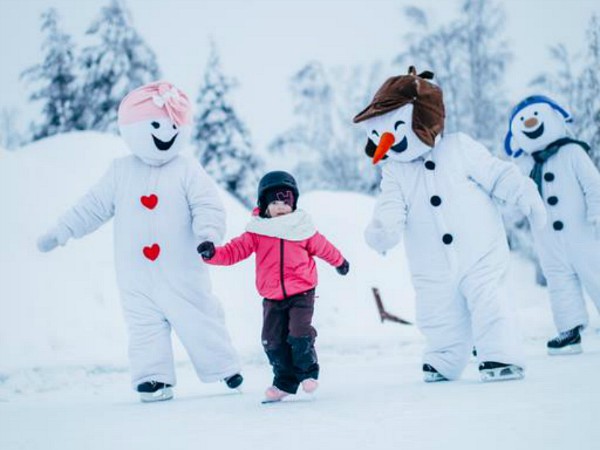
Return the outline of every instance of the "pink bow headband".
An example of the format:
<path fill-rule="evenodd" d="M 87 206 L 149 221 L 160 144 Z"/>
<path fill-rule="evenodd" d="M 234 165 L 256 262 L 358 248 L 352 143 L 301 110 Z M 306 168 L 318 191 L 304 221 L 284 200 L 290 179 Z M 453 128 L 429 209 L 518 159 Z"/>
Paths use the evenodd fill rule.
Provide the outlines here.
<path fill-rule="evenodd" d="M 191 106 L 188 98 L 185 94 L 170 83 L 165 81 L 156 81 L 137 88 L 125 96 L 120 105 L 118 111 L 118 121 L 119 125 L 125 125 L 145 120 L 156 118 L 167 117 L 178 126 L 191 124 Z"/>

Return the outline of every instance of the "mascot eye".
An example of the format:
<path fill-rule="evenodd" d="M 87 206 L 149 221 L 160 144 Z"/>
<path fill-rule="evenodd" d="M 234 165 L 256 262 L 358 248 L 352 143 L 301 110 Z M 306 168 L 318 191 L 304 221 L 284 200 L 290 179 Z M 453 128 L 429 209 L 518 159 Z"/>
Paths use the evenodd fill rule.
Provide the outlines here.
<path fill-rule="evenodd" d="M 523 121 L 524 121 L 524 117 L 520 117 L 520 120 Z"/>
<path fill-rule="evenodd" d="M 160 126 L 160 124 L 158 122 L 154 121 L 152 122 L 151 123 L 151 124 L 154 129 L 158 129 Z"/>
<path fill-rule="evenodd" d="M 379 134 L 376 130 L 372 130 L 372 134 L 378 136 L 379 136 Z"/>
<path fill-rule="evenodd" d="M 177 128 L 178 127 L 174 124 L 173 123 L 172 127 L 175 131 Z"/>
<path fill-rule="evenodd" d="M 534 111 L 534 115 L 537 116 L 538 114 L 538 112 L 536 111 Z"/>
<path fill-rule="evenodd" d="M 399 120 L 401 121 L 397 121 L 394 125 L 394 130 L 398 130 L 396 129 L 401 125 L 405 123 L 406 122 Z"/>

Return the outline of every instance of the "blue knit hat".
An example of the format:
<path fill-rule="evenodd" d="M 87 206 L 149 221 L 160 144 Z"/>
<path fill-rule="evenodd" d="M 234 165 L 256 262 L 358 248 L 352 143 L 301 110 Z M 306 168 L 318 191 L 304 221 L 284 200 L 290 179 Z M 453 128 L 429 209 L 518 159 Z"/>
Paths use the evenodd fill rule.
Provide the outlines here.
<path fill-rule="evenodd" d="M 556 102 L 547 96 L 539 95 L 528 96 L 513 108 L 508 124 L 508 132 L 505 138 L 504 143 L 505 152 L 506 152 L 508 156 L 519 157 L 524 151 L 520 149 L 513 151 L 510 146 L 510 142 L 512 138 L 511 124 L 514 118 L 518 113 L 529 105 L 543 103 L 550 105 L 555 110 L 559 112 L 564 118 L 566 123 L 572 122 L 572 117 L 567 111 Z"/>

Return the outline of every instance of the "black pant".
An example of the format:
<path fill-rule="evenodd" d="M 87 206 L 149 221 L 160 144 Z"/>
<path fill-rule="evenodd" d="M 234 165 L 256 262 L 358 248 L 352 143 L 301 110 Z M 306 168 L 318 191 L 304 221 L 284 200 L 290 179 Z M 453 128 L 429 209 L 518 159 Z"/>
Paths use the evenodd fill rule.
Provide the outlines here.
<path fill-rule="evenodd" d="M 263 299 L 263 318 L 262 341 L 264 349 L 273 368 L 274 376 L 273 385 L 288 393 L 296 393 L 300 382 L 308 378 L 318 379 L 319 367 L 314 344 L 317 334 L 311 323 L 314 310 L 314 303 L 315 291 L 313 289 L 303 293 L 297 294 L 282 300 Z"/>

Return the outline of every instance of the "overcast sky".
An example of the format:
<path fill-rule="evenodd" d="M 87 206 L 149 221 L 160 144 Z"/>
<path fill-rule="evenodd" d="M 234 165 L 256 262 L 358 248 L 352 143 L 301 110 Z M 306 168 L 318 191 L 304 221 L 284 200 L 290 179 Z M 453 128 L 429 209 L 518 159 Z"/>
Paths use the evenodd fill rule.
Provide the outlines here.
<path fill-rule="evenodd" d="M 210 36 L 214 37 L 219 49 L 226 74 L 236 77 L 241 84 L 233 96 L 236 108 L 251 130 L 255 144 L 263 146 L 292 120 L 289 92 L 289 77 L 309 60 L 318 60 L 327 66 L 369 63 L 378 60 L 388 62 L 402 49 L 402 36 L 410 27 L 400 12 L 405 5 L 417 4 L 426 8 L 438 22 L 457 14 L 459 1 L 447 0 L 430 1 L 322 0 L 236 1 L 172 0 L 127 0 L 136 27 L 157 54 L 164 78 L 174 82 L 195 99 L 208 54 Z M 512 101 L 530 93 L 527 83 L 549 63 L 547 46 L 563 41 L 573 52 L 582 49 L 584 33 L 591 13 L 600 13 L 600 0 L 503 0 L 507 16 L 507 36 L 515 55 L 506 80 Z M 41 12 L 51 6 L 56 7 L 62 17 L 64 29 L 81 43 L 86 28 L 107 0 L 0 0 L 0 59 L 2 63 L 0 107 L 17 107 L 24 117 L 32 108 L 26 104 L 26 88 L 18 78 L 21 71 L 39 60 L 41 39 L 39 28 Z M 384 73 L 382 80 L 395 73 Z M 357 111 L 349 111 L 347 116 L 352 117 Z"/>

